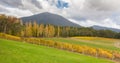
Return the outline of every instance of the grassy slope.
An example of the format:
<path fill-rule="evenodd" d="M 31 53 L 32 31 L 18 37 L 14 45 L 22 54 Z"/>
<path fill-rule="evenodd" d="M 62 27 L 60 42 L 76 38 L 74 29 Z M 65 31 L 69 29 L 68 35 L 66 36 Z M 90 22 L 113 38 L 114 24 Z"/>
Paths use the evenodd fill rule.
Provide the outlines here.
<path fill-rule="evenodd" d="M 44 38 L 44 39 L 57 41 L 58 42 L 65 42 L 74 44 L 85 45 L 92 47 L 99 48 L 107 49 L 112 50 L 120 51 L 120 48 L 116 47 L 115 44 L 115 43 L 119 42 L 120 44 L 120 40 L 114 39 L 103 38 L 95 37 L 73 37 L 71 38 Z"/>
<path fill-rule="evenodd" d="M 0 63 L 113 63 L 113 62 L 103 59 L 91 57 L 83 55 L 70 52 L 59 50 L 54 48 L 50 48 L 45 46 L 40 46 L 31 44 L 23 43 L 15 41 L 0 39 Z"/>

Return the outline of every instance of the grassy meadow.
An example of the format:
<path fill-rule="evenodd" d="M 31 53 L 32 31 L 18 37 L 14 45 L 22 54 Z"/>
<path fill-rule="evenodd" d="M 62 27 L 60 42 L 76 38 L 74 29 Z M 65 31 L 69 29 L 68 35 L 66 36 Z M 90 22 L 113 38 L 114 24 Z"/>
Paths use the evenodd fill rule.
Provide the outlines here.
<path fill-rule="evenodd" d="M 111 50 L 120 51 L 120 40 L 116 39 L 105 38 L 95 37 L 72 37 L 70 38 L 43 38 L 43 39 L 56 41 L 57 42 L 65 42 L 75 44 L 82 45 L 91 46 L 89 47 L 99 48 Z"/>
<path fill-rule="evenodd" d="M 14 41 L 10 40 L 0 39 L 0 63 L 115 63 L 109 60 L 98 58 L 93 57 L 79 54 L 71 52 L 60 50 L 57 49 L 44 46 L 35 45 L 22 42 Z"/>

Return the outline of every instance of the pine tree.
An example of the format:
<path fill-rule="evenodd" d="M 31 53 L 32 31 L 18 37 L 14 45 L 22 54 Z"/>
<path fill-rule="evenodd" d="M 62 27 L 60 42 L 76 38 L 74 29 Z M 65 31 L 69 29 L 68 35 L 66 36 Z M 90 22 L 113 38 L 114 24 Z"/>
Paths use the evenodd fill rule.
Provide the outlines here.
<path fill-rule="evenodd" d="M 57 26 L 57 37 L 60 37 L 60 28 L 61 27 Z"/>

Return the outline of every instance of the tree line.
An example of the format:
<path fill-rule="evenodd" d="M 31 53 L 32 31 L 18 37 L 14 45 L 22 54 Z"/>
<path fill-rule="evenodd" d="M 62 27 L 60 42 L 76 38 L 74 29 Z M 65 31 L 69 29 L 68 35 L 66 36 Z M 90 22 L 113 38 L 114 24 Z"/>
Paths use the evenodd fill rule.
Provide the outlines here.
<path fill-rule="evenodd" d="M 91 27 L 78 27 L 64 26 L 57 26 L 49 24 L 37 24 L 36 21 L 32 21 L 34 22 L 28 22 L 24 24 L 25 28 L 26 29 L 22 30 L 22 36 L 25 37 L 69 37 L 80 36 L 84 36 L 99 37 L 114 38 L 120 38 L 120 33 L 109 30 L 96 30 Z"/>
<path fill-rule="evenodd" d="M 13 35 L 24 37 L 67 37 L 80 36 L 84 36 L 99 37 L 113 38 L 117 38 L 120 39 L 120 33 L 109 30 L 96 30 L 91 27 L 81 27 L 65 26 L 58 26 L 50 24 L 37 24 L 37 22 L 35 21 L 31 21 L 24 23 L 21 22 L 23 21 L 17 18 L 12 16 L 0 15 L 0 32 Z"/>

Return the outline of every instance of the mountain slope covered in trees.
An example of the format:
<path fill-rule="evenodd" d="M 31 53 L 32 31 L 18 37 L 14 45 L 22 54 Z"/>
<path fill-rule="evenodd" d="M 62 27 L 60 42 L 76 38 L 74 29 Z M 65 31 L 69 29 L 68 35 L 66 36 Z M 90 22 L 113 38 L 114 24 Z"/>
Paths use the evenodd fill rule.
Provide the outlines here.
<path fill-rule="evenodd" d="M 46 12 L 45 12 L 43 13 L 42 13 L 30 16 L 26 17 L 22 17 L 21 19 L 23 22 L 24 23 L 31 21 L 31 22 L 35 21 L 39 24 L 50 24 L 60 26 L 75 26 L 80 27 L 80 25 L 76 24 L 72 22 L 71 22 L 65 18 L 59 15 Z M 119 29 L 104 27 L 95 25 L 91 27 L 97 30 L 111 30 L 116 32 L 120 32 L 120 30 Z"/>

